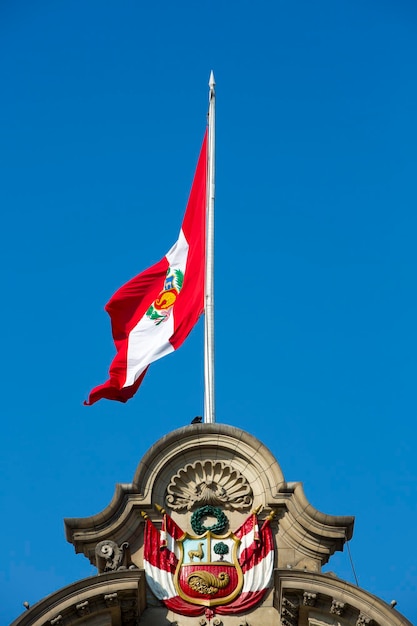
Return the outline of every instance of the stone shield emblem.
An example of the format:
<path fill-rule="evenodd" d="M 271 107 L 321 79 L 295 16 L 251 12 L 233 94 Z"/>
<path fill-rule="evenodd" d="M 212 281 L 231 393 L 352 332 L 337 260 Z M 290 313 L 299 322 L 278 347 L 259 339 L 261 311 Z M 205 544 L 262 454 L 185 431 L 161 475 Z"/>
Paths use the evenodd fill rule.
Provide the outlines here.
<path fill-rule="evenodd" d="M 193 536 L 186 533 L 183 538 L 179 540 L 180 548 L 180 557 L 174 578 L 174 583 L 179 596 L 187 602 L 210 607 L 228 603 L 237 597 L 243 587 L 243 574 L 237 558 L 237 552 L 240 541 L 232 532 L 224 535 L 217 535 L 207 530 L 202 536 Z"/>

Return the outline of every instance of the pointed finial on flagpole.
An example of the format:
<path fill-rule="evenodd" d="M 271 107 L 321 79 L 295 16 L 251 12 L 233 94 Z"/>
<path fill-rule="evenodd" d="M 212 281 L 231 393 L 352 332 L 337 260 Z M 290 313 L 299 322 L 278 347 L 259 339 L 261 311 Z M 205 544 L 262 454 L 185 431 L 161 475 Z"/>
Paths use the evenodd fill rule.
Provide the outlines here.
<path fill-rule="evenodd" d="M 209 81 L 209 86 L 211 91 L 214 91 L 215 84 L 216 84 L 215 82 L 213 70 L 211 70 Z"/>

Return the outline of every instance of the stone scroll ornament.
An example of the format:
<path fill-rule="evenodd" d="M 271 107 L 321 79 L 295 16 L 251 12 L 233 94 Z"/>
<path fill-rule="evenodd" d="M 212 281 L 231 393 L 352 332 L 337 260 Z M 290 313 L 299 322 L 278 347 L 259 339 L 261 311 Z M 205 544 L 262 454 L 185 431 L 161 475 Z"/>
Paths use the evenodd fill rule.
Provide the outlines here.
<path fill-rule="evenodd" d="M 136 569 L 136 567 L 131 560 L 130 547 L 128 542 L 125 542 L 119 546 L 114 541 L 108 540 L 104 540 L 97 544 L 95 550 L 96 562 L 99 573 L 103 573 L 111 571 L 115 571 L 125 569 Z"/>
<path fill-rule="evenodd" d="M 144 566 L 147 582 L 152 592 L 170 610 L 184 616 L 197 616 L 205 614 L 209 620 L 216 614 L 233 615 L 250 610 L 262 600 L 270 585 L 273 571 L 274 547 L 270 523 L 276 513 L 270 513 L 259 530 L 256 511 L 252 512 L 241 526 L 234 532 L 224 532 L 229 522 L 221 508 L 208 506 L 195 510 L 192 526 L 195 536 L 183 531 L 164 510 L 158 507 L 163 516 L 162 529 L 158 530 L 145 513 L 144 554 Z M 206 527 L 204 522 L 207 516 L 216 518 L 216 523 Z M 213 533 L 212 527 L 220 530 L 223 534 Z"/>

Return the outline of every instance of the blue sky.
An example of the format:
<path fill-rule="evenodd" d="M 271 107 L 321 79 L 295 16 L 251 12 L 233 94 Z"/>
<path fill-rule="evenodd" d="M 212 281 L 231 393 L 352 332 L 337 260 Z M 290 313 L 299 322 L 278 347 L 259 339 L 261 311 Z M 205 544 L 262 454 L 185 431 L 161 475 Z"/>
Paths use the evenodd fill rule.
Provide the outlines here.
<path fill-rule="evenodd" d="M 351 550 L 360 585 L 389 602 L 394 598 L 407 618 L 416 622 L 417 566 L 415 532 L 417 525 L 416 389 L 417 357 L 416 239 L 417 91 L 415 73 L 417 49 L 417 5 L 409 0 L 333 0 L 175 2 L 7 0 L 0 4 L 1 99 L 0 104 L 0 164 L 2 309 L 2 430 L 0 454 L 3 555 L 0 567 L 2 623 L 9 623 L 30 603 L 96 570 L 64 540 L 63 517 L 86 517 L 102 510 L 111 500 L 116 482 L 130 482 L 140 458 L 157 439 L 203 412 L 203 330 L 201 321 L 181 350 L 152 366 L 137 396 L 126 405 L 102 401 L 92 407 L 81 406 L 91 388 L 104 381 L 114 351 L 105 304 L 117 287 L 164 255 L 177 237 L 204 131 L 209 73 L 213 68 L 217 83 L 217 144 L 215 280 L 217 420 L 249 431 L 271 447 L 288 481 L 302 480 L 308 500 L 325 513 L 357 516 Z M 354 582 L 346 552 L 334 556 L 326 568 Z"/>

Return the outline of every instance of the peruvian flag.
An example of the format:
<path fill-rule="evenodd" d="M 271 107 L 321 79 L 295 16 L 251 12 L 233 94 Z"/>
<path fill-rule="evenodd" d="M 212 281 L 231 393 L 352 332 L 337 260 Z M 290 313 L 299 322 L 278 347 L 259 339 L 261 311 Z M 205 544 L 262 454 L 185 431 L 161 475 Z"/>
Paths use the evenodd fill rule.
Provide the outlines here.
<path fill-rule="evenodd" d="M 177 349 L 187 337 L 204 309 L 205 247 L 207 156 L 207 134 L 206 130 L 179 238 L 162 260 L 129 281 L 116 292 L 105 307 L 111 318 L 112 333 L 117 352 L 109 371 L 110 377 L 108 381 L 92 390 L 85 404 L 90 405 L 103 398 L 125 402 L 132 397 L 139 387 L 150 364 Z"/>

